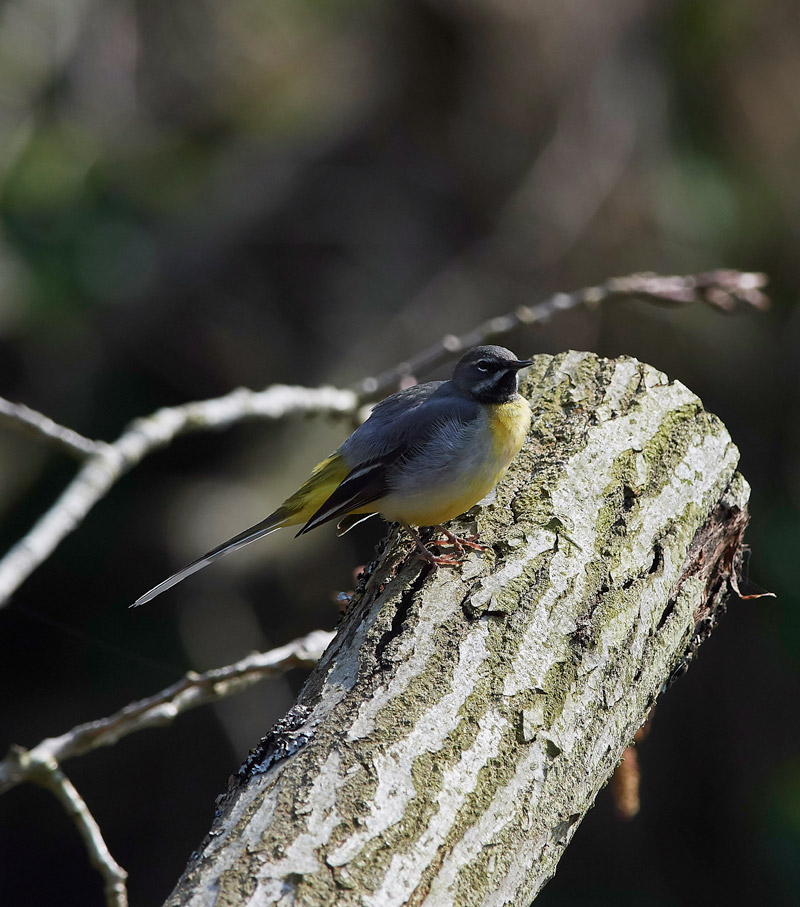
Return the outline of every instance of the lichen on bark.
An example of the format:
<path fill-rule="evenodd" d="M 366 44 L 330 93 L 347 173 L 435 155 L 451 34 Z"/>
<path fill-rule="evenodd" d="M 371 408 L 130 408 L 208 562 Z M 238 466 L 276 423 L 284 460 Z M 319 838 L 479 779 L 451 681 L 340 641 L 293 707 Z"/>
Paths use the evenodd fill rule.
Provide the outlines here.
<path fill-rule="evenodd" d="M 188 904 L 486 905 L 528 904 L 555 870 L 558 858 L 662 689 L 694 653 L 724 601 L 746 519 L 747 485 L 735 471 L 739 455 L 724 427 L 685 386 L 630 358 L 604 360 L 586 352 L 537 357 L 522 387 L 534 410 L 531 431 L 524 449 L 493 497 L 466 515 L 456 529 L 476 526 L 490 551 L 470 553 L 462 567 L 434 569 L 410 555 L 408 541 L 396 530 L 380 558 L 372 565 L 330 648 L 306 684 L 291 715 L 258 745 L 222 800 L 212 829 L 167 903 Z"/>

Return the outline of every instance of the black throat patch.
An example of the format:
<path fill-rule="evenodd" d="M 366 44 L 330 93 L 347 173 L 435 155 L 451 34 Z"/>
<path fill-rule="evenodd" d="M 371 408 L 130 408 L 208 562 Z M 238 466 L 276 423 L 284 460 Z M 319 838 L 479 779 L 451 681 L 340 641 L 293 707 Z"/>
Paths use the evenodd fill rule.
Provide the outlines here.
<path fill-rule="evenodd" d="M 474 385 L 471 389 L 472 397 L 481 403 L 504 403 L 512 399 L 517 393 L 517 370 L 503 369 L 486 376 L 486 378 Z"/>

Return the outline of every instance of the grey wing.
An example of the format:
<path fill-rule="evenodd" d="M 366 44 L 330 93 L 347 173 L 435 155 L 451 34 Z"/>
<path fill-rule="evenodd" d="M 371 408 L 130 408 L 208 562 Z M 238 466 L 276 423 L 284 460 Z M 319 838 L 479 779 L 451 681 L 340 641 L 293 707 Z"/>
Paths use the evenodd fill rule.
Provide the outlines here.
<path fill-rule="evenodd" d="M 476 405 L 471 401 L 453 392 L 451 382 L 431 382 L 412 387 L 393 394 L 377 405 L 368 419 L 339 447 L 339 452 L 348 464 L 355 467 L 377 459 L 395 460 L 405 452 L 425 444 L 437 424 L 449 419 L 468 422 L 474 418 Z"/>
<path fill-rule="evenodd" d="M 390 396 L 375 408 L 369 419 L 344 442 L 338 452 L 352 468 L 348 475 L 297 534 L 305 533 L 327 521 L 345 517 L 358 508 L 378 500 L 398 487 L 397 479 L 415 459 L 427 461 L 426 452 L 433 443 L 437 453 L 444 454 L 450 447 L 457 448 L 463 447 L 464 428 L 474 419 L 477 409 L 476 404 L 451 392 L 446 382 L 440 382 L 416 386 Z M 437 456 L 438 468 L 450 461 L 448 456 Z"/>
<path fill-rule="evenodd" d="M 478 406 L 473 404 L 451 409 L 429 426 L 429 431 L 406 449 L 404 456 L 397 462 L 388 479 L 389 491 L 407 495 L 424 493 L 453 480 L 454 476 L 471 472 L 470 465 L 476 457 L 480 462 L 481 450 L 475 444 L 475 420 L 479 413 Z"/>

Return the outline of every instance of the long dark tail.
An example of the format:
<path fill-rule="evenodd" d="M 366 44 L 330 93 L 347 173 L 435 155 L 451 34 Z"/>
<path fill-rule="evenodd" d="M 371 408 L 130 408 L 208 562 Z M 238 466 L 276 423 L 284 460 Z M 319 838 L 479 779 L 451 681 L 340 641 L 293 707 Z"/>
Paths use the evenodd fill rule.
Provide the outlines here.
<path fill-rule="evenodd" d="M 264 520 L 235 536 L 218 546 L 161 582 L 136 600 L 130 607 L 138 607 L 150 601 L 165 591 L 219 558 L 283 527 L 287 521 L 285 515 L 280 508 Z"/>

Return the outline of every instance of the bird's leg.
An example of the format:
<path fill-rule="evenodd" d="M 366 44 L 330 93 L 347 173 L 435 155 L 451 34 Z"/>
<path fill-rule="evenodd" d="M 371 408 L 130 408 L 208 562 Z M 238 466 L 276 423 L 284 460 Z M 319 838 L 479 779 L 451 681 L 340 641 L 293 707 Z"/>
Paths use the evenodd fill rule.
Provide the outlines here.
<path fill-rule="evenodd" d="M 419 556 L 431 564 L 437 566 L 453 566 L 461 564 L 461 560 L 455 557 L 447 555 L 434 555 L 425 545 L 417 531 L 407 524 L 403 523 L 404 528 L 408 531 L 414 541 Z"/>
<path fill-rule="evenodd" d="M 435 528 L 442 532 L 447 538 L 447 543 L 436 542 L 435 545 L 449 544 L 454 546 L 460 554 L 463 554 L 465 548 L 482 551 L 486 551 L 490 550 L 490 546 L 485 545 L 477 541 L 478 535 L 466 536 L 458 536 L 452 533 L 443 526 L 439 525 L 433 528 Z"/>

